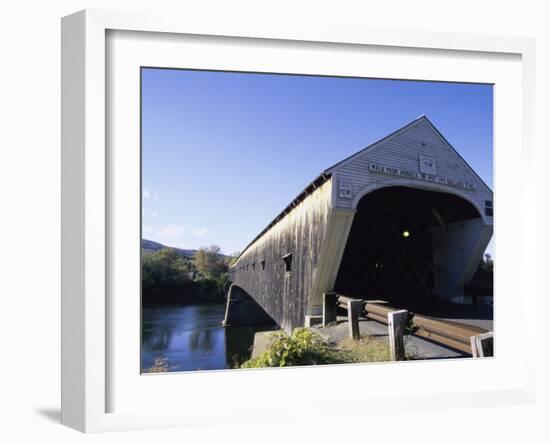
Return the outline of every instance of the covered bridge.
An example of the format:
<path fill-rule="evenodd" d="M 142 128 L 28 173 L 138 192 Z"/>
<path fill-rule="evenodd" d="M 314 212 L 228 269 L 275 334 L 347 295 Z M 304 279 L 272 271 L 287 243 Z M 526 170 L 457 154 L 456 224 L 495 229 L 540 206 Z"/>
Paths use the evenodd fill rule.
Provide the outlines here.
<path fill-rule="evenodd" d="M 426 117 L 422 116 L 400 129 L 325 170 L 284 209 L 243 251 L 230 269 L 231 285 L 225 322 L 230 325 L 239 311 L 231 303 L 237 299 L 244 305 L 253 303 L 287 331 L 304 325 L 306 315 L 320 315 L 323 293 L 333 291 L 364 299 L 383 299 L 398 306 L 403 298 L 421 297 L 426 300 L 435 297 L 456 303 L 465 303 L 464 287 L 472 277 L 492 236 L 493 230 L 493 192 Z"/>

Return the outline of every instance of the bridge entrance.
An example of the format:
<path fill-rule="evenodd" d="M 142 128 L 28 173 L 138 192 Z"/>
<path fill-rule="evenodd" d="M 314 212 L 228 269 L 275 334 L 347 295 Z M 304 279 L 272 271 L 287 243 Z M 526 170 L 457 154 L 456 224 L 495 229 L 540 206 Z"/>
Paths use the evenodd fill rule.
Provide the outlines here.
<path fill-rule="evenodd" d="M 395 305 L 403 306 L 435 294 L 443 298 L 445 293 L 435 293 L 450 289 L 456 276 L 456 264 L 461 258 L 460 245 L 468 243 L 483 223 L 477 210 L 469 201 L 452 194 L 399 186 L 383 188 L 366 194 L 359 202 L 338 272 L 334 288 L 336 292 L 364 299 L 384 299 Z"/>

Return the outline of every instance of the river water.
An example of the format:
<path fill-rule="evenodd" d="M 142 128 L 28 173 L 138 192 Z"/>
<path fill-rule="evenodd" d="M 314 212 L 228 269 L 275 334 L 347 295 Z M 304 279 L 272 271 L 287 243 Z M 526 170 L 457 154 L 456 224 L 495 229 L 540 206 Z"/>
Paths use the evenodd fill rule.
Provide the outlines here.
<path fill-rule="evenodd" d="M 225 310 L 225 304 L 198 304 L 200 305 L 162 306 L 143 306 L 142 313 L 142 323 L 141 368 L 143 372 L 211 370 L 231 368 L 250 357 L 255 332 L 271 329 L 264 327 L 222 327 Z"/>

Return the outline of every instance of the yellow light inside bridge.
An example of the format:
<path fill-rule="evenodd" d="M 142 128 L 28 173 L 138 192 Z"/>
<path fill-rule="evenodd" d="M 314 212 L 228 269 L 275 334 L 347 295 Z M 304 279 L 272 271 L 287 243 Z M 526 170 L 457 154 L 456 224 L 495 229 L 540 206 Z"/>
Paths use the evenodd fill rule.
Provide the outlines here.
<path fill-rule="evenodd" d="M 410 232 L 408 230 L 404 230 L 402 234 L 404 238 L 408 238 L 410 236 Z"/>

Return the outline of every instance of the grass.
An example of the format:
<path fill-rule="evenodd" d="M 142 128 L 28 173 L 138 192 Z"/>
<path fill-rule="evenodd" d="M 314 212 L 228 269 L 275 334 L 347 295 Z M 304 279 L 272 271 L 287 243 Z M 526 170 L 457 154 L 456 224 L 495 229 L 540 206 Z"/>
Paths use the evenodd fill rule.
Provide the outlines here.
<path fill-rule="evenodd" d="M 390 361 L 390 351 L 389 346 L 385 340 L 377 339 L 370 337 L 366 337 L 359 340 L 347 339 L 338 344 L 337 348 L 346 355 L 345 362 L 349 363 L 382 362 Z"/>
<path fill-rule="evenodd" d="M 364 363 L 367 362 L 386 362 L 391 360 L 389 345 L 386 340 L 378 339 L 371 337 L 364 337 L 359 340 L 347 339 L 338 344 L 337 348 L 349 352 L 350 362 Z M 406 345 L 406 349 L 405 360 L 412 360 L 421 359 L 417 348 L 413 345 Z"/>

